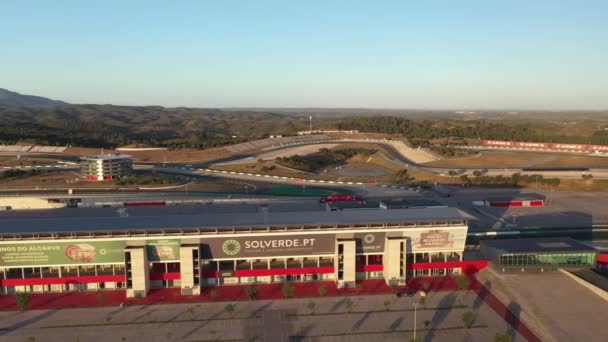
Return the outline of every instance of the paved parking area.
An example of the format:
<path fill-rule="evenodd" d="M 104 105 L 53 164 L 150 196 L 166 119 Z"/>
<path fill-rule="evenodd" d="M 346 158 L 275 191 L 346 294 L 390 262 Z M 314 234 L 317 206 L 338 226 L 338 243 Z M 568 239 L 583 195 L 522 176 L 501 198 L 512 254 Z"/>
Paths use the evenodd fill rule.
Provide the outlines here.
<path fill-rule="evenodd" d="M 499 274 L 489 268 L 478 274 L 478 279 L 488 287 L 512 312 L 518 316 L 544 341 L 550 342 L 555 341 L 608 341 L 608 330 L 604 313 L 608 312 L 608 303 L 592 292 L 560 272 L 548 272 L 540 274 L 527 273 L 523 274 Z"/>
<path fill-rule="evenodd" d="M 409 340 L 413 336 L 414 322 L 414 299 L 411 295 L 398 298 L 394 295 L 371 295 L 365 296 L 235 302 L 235 312 L 225 310 L 226 303 L 191 303 L 139 306 L 9 312 L 0 312 L 0 340 L 24 341 L 31 337 L 38 341 L 90 341 L 94 340 L 119 341 L 353 341 L 368 341 L 372 340 L 397 341 Z M 496 333 L 506 333 L 514 337 L 514 341 L 524 341 L 518 333 L 473 292 L 444 291 L 430 293 L 424 304 L 418 306 L 416 314 L 417 335 L 425 341 L 492 341 Z M 470 310 L 474 316 L 471 328 L 464 328 L 462 317 L 463 313 Z"/>
<path fill-rule="evenodd" d="M 553 191 L 547 190 L 478 187 L 464 188 L 457 186 L 446 187 L 451 196 L 439 200 L 451 206 L 457 206 L 481 219 L 472 223 L 472 229 L 489 228 L 502 229 L 508 224 L 515 224 L 520 227 L 579 227 L 595 225 L 608 224 L 608 213 L 605 209 L 605 203 L 608 203 L 608 192 Z M 481 209 L 491 215 L 481 215 L 472 204 L 472 201 L 521 199 L 524 198 L 543 198 L 546 206 L 540 207 L 526 207 L 496 208 L 484 207 Z M 497 220 L 488 216 L 498 217 L 505 222 L 496 224 Z"/>

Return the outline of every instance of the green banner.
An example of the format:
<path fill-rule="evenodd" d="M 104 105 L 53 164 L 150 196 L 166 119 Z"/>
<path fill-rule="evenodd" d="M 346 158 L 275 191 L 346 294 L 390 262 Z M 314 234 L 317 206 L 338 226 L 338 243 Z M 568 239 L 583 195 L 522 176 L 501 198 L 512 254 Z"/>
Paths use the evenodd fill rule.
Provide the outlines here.
<path fill-rule="evenodd" d="M 97 263 L 118 263 L 124 261 L 124 255 L 125 241 L 75 241 L 77 242 L 37 243 L 29 243 L 0 245 L 0 267 L 22 266 L 55 265 Z"/>
<path fill-rule="evenodd" d="M 163 239 L 161 240 L 149 240 L 146 247 L 148 260 L 152 262 L 159 261 L 164 261 L 179 260 L 180 256 L 180 240 L 176 239 Z"/>

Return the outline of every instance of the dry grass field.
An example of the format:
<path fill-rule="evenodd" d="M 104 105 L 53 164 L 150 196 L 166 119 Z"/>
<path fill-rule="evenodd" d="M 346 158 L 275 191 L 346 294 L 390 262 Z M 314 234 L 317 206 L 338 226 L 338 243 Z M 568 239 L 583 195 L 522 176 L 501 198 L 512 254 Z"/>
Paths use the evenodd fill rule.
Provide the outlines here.
<path fill-rule="evenodd" d="M 499 168 L 522 167 L 608 167 L 608 157 L 594 156 L 572 155 L 553 153 L 521 152 L 514 151 L 485 151 L 476 156 L 458 159 L 444 159 L 423 164 L 429 166 L 451 168 Z"/>
<path fill-rule="evenodd" d="M 310 178 L 311 174 L 303 172 L 299 172 L 294 170 L 283 167 L 270 161 L 260 162 L 257 161 L 253 162 L 236 164 L 220 164 L 212 166 L 213 169 L 239 172 L 257 174 L 265 174 L 273 176 L 298 177 L 306 177 Z"/>
<path fill-rule="evenodd" d="M 15 166 L 28 166 L 39 165 L 56 164 L 56 160 L 49 159 L 45 158 L 26 157 L 17 158 L 16 156 L 0 156 L 0 166 L 10 167 Z"/>

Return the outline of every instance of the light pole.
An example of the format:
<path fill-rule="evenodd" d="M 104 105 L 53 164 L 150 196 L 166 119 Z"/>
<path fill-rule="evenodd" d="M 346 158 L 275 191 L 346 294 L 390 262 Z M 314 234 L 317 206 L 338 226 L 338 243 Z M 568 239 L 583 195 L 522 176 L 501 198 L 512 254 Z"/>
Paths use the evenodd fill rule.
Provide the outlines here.
<path fill-rule="evenodd" d="M 413 336 L 413 340 L 416 341 L 416 337 L 417 319 L 417 307 L 418 303 L 417 299 L 414 303 L 414 325 Z"/>
<path fill-rule="evenodd" d="M 416 299 L 414 303 L 414 323 L 413 336 L 413 340 L 416 341 L 417 323 L 417 306 L 419 303 L 419 299 Z M 424 298 L 426 295 L 427 294 L 423 291 L 419 291 L 418 294 L 420 298 Z"/>

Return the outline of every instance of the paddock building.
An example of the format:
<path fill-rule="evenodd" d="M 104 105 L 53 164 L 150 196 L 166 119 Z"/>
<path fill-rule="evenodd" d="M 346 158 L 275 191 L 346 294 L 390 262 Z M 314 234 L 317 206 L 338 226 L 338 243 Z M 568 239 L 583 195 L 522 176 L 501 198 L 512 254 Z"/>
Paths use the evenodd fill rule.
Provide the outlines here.
<path fill-rule="evenodd" d="M 19 292 L 53 292 L 124 289 L 128 297 L 145 296 L 151 288 L 178 287 L 184 295 L 199 295 L 201 287 L 236 284 L 318 281 L 335 281 L 338 287 L 354 287 L 358 280 L 377 278 L 383 279 L 389 284 L 403 284 L 412 277 L 458 274 L 468 265 L 462 258 L 470 216 L 455 208 L 323 211 L 207 213 L 180 215 L 122 215 L 106 216 L 90 214 L 71 217 L 50 217 L 43 219 L 8 219 L 0 221 L 0 291 L 4 294 Z M 84 209 L 61 209 L 76 212 Z"/>

